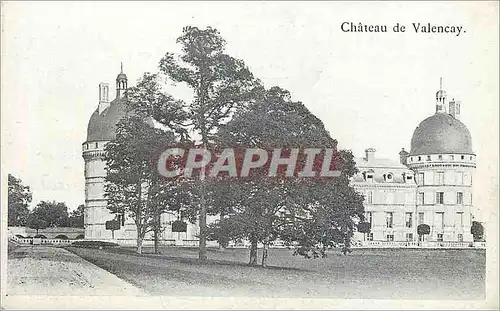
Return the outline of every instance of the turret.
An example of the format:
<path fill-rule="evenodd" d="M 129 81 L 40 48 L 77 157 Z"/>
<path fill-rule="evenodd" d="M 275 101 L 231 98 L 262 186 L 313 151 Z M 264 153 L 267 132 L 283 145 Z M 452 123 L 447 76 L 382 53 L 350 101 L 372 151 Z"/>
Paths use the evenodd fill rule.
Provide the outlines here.
<path fill-rule="evenodd" d="M 446 99 L 447 95 L 445 91 L 442 88 L 442 78 L 440 78 L 440 88 L 438 92 L 436 94 L 436 113 L 440 113 L 445 112 L 446 106 Z"/>
<path fill-rule="evenodd" d="M 123 65 L 121 62 L 121 71 L 118 75 L 116 79 L 116 98 L 122 98 L 127 88 L 127 84 L 128 80 L 126 74 L 123 73 Z"/>

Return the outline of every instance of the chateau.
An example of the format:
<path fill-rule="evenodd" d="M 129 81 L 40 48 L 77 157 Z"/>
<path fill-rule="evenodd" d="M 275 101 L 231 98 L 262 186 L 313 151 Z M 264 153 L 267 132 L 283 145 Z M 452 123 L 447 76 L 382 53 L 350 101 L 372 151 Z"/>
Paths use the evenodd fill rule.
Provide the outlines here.
<path fill-rule="evenodd" d="M 473 152 L 471 136 L 467 128 L 460 120 L 460 101 L 448 101 L 446 92 L 440 89 L 436 94 L 435 112 L 419 124 L 413 133 L 410 152 L 403 150 L 399 153 L 399 161 L 377 158 L 375 149 L 368 148 L 364 157 L 355 159 L 359 172 L 352 179 L 352 185 L 365 196 L 366 221 L 371 224 L 371 232 L 365 236 L 357 232 L 354 239 L 366 241 L 393 242 L 397 241 L 414 242 L 419 239 L 436 242 L 448 241 L 459 242 L 473 242 L 470 230 L 472 219 L 472 177 L 475 167 L 476 156 Z M 112 232 L 106 229 L 105 222 L 116 217 L 107 210 L 104 195 L 105 164 L 103 160 L 104 146 L 115 138 L 115 126 L 126 113 L 124 95 L 128 80 L 122 69 L 116 79 L 116 98 L 109 101 L 109 84 L 99 83 L 99 102 L 89 121 L 87 131 L 87 139 L 82 145 L 82 154 L 85 164 L 85 239 L 107 240 L 112 239 Z M 164 214 L 161 220 L 166 228 L 162 234 L 162 242 L 178 245 L 196 245 L 199 229 L 196 224 L 188 224 L 186 232 L 172 232 L 172 222 L 176 217 Z M 118 219 L 121 223 L 121 229 L 114 232 L 114 239 L 123 244 L 135 244 L 136 232 L 134 221 L 119 214 Z M 430 234 L 420 237 L 416 234 L 418 224 L 426 224 L 430 226 Z"/>

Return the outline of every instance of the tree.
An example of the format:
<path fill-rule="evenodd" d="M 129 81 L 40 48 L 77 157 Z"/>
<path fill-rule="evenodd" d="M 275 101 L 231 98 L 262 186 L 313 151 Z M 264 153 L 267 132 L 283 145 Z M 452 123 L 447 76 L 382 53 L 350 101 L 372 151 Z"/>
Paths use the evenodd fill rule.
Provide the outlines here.
<path fill-rule="evenodd" d="M 343 172 L 339 178 L 321 180 L 313 179 L 279 178 L 268 178 L 263 170 L 250 179 L 227 182 L 232 191 L 219 190 L 219 195 L 210 195 L 215 200 L 211 202 L 212 213 L 226 212 L 228 217 L 225 223 L 234 222 L 240 230 L 232 231 L 237 237 L 245 236 L 251 243 L 249 264 L 254 265 L 257 261 L 257 245 L 260 241 L 264 246 L 262 261 L 263 266 L 267 265 L 268 249 L 271 242 L 279 238 L 289 244 L 298 243 L 305 250 L 304 254 L 321 244 L 325 248 L 335 242 L 342 242 L 348 246 L 353 229 L 355 218 L 363 219 L 363 197 L 349 185 L 349 179 L 356 171 L 352 154 L 347 151 L 339 151 L 336 156 L 336 167 Z M 331 138 L 321 121 L 311 113 L 302 103 L 292 101 L 289 92 L 278 87 L 274 87 L 268 90 L 261 89 L 255 98 L 255 102 L 235 114 L 231 121 L 221 127 L 217 137 L 218 144 L 230 146 L 239 145 L 245 147 L 271 149 L 280 147 L 291 148 L 329 148 L 336 149 L 337 142 Z M 213 182 L 215 190 L 221 187 L 221 182 Z"/>
<path fill-rule="evenodd" d="M 118 220 L 114 219 L 112 220 L 106 221 L 105 226 L 106 226 L 106 230 L 111 230 L 112 232 L 112 238 L 114 241 L 114 231 L 119 230 L 120 228 L 120 222 Z"/>
<path fill-rule="evenodd" d="M 138 114 L 123 118 L 117 125 L 116 139 L 108 143 L 105 148 L 105 157 L 107 174 L 105 188 L 105 195 L 108 209 L 114 214 L 125 215 L 133 219 L 137 230 L 137 252 L 142 254 L 142 242 L 147 233 L 159 229 L 159 216 L 170 207 L 175 208 L 167 203 L 171 201 L 172 191 L 172 186 L 167 180 L 163 180 L 157 173 L 152 161 L 155 152 L 165 146 L 175 142 L 174 133 L 155 128 Z"/>
<path fill-rule="evenodd" d="M 67 227 L 69 224 L 68 209 L 65 203 L 52 201 L 53 202 L 46 201 L 42 201 L 38 203 L 31 215 L 44 221 L 47 227 Z"/>
<path fill-rule="evenodd" d="M 28 216 L 27 225 L 29 228 L 37 230 L 36 231 L 36 235 L 38 235 L 39 230 L 47 228 L 48 226 L 47 222 L 41 216 L 36 210 Z"/>
<path fill-rule="evenodd" d="M 357 226 L 358 231 L 364 234 L 364 239 L 366 239 L 366 234 L 370 233 L 371 229 L 371 223 L 365 222 L 360 222 Z"/>
<path fill-rule="evenodd" d="M 473 221 L 472 224 L 471 229 L 470 231 L 473 236 L 474 241 L 478 241 L 482 240 L 484 233 L 484 229 L 483 225 L 479 222 L 477 221 Z"/>
<path fill-rule="evenodd" d="M 70 213 L 69 220 L 69 226 L 72 227 L 80 228 L 84 228 L 84 204 L 82 204 L 78 206 L 76 210 L 74 210 Z"/>
<path fill-rule="evenodd" d="M 225 123 L 231 117 L 235 110 L 250 100 L 252 96 L 252 90 L 259 84 L 243 61 L 234 58 L 225 53 L 225 41 L 216 29 L 210 27 L 203 29 L 188 26 L 183 29 L 183 34 L 176 40 L 182 47 L 182 54 L 177 56 L 171 53 L 167 53 L 160 62 L 160 70 L 173 82 L 183 83 L 193 90 L 194 95 L 192 101 L 186 105 L 191 121 L 191 126 L 200 138 L 201 147 L 206 148 L 221 125 Z M 200 198 L 199 224 L 200 228 L 199 245 L 199 256 L 200 260 L 206 260 L 206 222 L 207 208 L 205 200 L 204 179 L 204 174 L 200 174 Z"/>
<path fill-rule="evenodd" d="M 8 226 L 26 226 L 29 214 L 28 204 L 32 201 L 32 194 L 29 187 L 23 185 L 21 180 L 17 178 L 10 174 L 8 174 Z"/>
<path fill-rule="evenodd" d="M 423 241 L 423 237 L 428 234 L 430 234 L 430 226 L 426 224 L 421 224 L 417 226 L 417 233 L 421 238 Z"/>

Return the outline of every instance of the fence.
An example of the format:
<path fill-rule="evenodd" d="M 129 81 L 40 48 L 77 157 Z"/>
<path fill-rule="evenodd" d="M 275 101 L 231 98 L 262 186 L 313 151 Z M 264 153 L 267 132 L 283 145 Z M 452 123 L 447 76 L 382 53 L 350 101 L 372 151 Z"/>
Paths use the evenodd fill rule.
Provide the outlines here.
<path fill-rule="evenodd" d="M 441 242 L 433 241 L 431 242 L 427 241 L 423 242 L 405 241 L 361 241 L 363 242 L 353 245 L 353 247 L 358 248 L 439 248 L 452 249 L 475 248 L 486 248 L 486 242 L 468 242 L 446 241 Z"/>
<path fill-rule="evenodd" d="M 10 236 L 9 239 L 14 242 L 18 244 L 24 244 L 45 245 L 52 245 L 61 246 L 70 245 L 75 241 L 80 241 L 81 239 L 78 240 L 54 239 L 30 238 L 19 238 L 15 236 Z"/>

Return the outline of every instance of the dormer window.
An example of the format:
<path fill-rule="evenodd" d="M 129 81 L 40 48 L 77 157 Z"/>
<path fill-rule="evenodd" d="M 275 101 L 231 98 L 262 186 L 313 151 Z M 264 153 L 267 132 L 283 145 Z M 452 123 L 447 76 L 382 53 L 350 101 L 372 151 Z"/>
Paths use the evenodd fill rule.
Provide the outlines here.
<path fill-rule="evenodd" d="M 431 156 L 429 154 L 427 157 L 427 161 L 430 161 L 431 160 Z"/>
<path fill-rule="evenodd" d="M 391 182 L 393 179 L 393 177 L 391 173 L 388 173 L 384 175 L 385 181 L 387 182 Z"/>
<path fill-rule="evenodd" d="M 441 160 L 442 160 L 442 155 L 438 155 L 438 159 Z"/>

